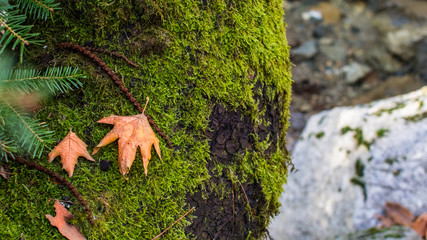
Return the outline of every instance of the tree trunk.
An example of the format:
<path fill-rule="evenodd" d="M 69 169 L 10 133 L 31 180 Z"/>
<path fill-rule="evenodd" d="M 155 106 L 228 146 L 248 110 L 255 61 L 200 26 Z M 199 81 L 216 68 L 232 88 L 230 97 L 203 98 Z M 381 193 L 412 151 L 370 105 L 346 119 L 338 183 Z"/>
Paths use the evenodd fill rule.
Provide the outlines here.
<path fill-rule="evenodd" d="M 289 55 L 284 26 L 282 0 L 224 1 L 121 0 L 117 1 L 67 1 L 61 3 L 62 9 L 53 13 L 53 20 L 35 25 L 47 47 L 30 47 L 31 58 L 42 68 L 55 65 L 79 67 L 86 76 L 80 89 L 51 98 L 35 116 L 49 123 L 59 141 L 67 134 L 70 128 L 88 145 L 89 153 L 111 129 L 110 125 L 95 122 L 111 114 L 126 116 L 140 113 L 99 64 L 86 55 L 71 49 L 57 47 L 59 43 L 67 42 L 87 47 L 95 47 L 123 54 L 137 64 L 138 69 L 107 53 L 93 51 L 120 79 L 140 104 L 144 106 L 146 97 L 150 98 L 146 111 L 170 140 L 172 148 L 159 135 L 162 160 L 153 153 L 146 177 L 139 152 L 125 181 L 119 172 L 117 160 L 118 152 L 116 143 L 104 147 L 94 156 L 96 163 L 80 159 L 70 180 L 86 200 L 95 217 L 95 226 L 90 225 L 83 208 L 66 189 L 40 173 L 12 163 L 9 170 L 14 174 L 10 180 L 0 182 L 1 193 L 0 219 L 6 219 L 8 228 L 0 230 L 6 238 L 44 239 L 59 235 L 43 215 L 54 213 L 52 199 L 65 199 L 75 203 L 69 210 L 77 217 L 73 222 L 88 239 L 151 239 L 165 229 L 192 207 L 196 207 L 194 211 L 163 235 L 164 239 L 244 239 L 261 238 L 265 233 L 270 217 L 278 211 L 278 198 L 286 179 L 289 159 L 285 144 L 285 135 L 288 122 L 291 85 Z M 66 177 L 57 159 L 49 165 L 45 156 L 34 160 Z"/>

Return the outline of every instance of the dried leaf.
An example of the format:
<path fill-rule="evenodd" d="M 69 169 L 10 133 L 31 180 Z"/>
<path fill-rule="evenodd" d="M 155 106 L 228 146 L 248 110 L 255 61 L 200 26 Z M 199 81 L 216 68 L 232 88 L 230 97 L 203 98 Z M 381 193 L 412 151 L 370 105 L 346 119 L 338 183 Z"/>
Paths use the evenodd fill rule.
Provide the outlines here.
<path fill-rule="evenodd" d="M 71 214 L 58 200 L 56 201 L 55 201 L 54 205 L 56 216 L 54 217 L 48 214 L 45 215 L 48 219 L 51 225 L 57 227 L 60 233 L 65 237 L 70 240 L 84 240 L 85 238 L 80 232 L 78 228 L 75 226 L 67 223 L 67 220 L 72 219 L 74 218 L 73 214 Z"/>
<path fill-rule="evenodd" d="M 119 170 L 123 177 L 128 173 L 135 158 L 137 148 L 139 147 L 141 152 L 145 174 L 146 176 L 149 161 L 151 157 L 151 146 L 153 145 L 159 157 L 161 158 L 160 152 L 159 141 L 150 126 L 146 116 L 142 112 L 142 114 L 131 116 L 119 116 L 113 115 L 100 119 L 98 123 L 114 124 L 114 128 L 106 135 L 94 149 L 93 154 L 97 153 L 100 148 L 109 144 L 119 138 L 118 142 L 119 152 L 118 162 L 119 164 Z"/>
<path fill-rule="evenodd" d="M 400 204 L 391 202 L 386 202 L 385 210 L 386 214 L 386 216 L 391 218 L 396 224 L 403 225 L 410 227 L 412 226 L 412 223 L 415 218 L 413 214 L 406 208 Z"/>
<path fill-rule="evenodd" d="M 427 213 L 423 213 L 425 214 L 420 215 L 415 221 L 412 226 L 413 229 L 422 237 L 423 237 L 427 236 Z"/>
<path fill-rule="evenodd" d="M 90 161 L 95 161 L 87 151 L 86 149 L 87 145 L 83 141 L 79 139 L 77 135 L 70 130 L 68 134 L 49 154 L 49 163 L 53 161 L 57 156 L 61 156 L 61 162 L 64 170 L 68 172 L 70 178 L 72 177 L 75 165 L 77 164 L 77 160 L 80 155 Z"/>
<path fill-rule="evenodd" d="M 375 218 L 379 219 L 380 223 L 377 227 L 380 228 L 384 228 L 382 227 L 387 228 L 393 226 L 395 224 L 391 218 L 389 217 L 383 216 L 379 214 L 375 214 Z"/>
<path fill-rule="evenodd" d="M 8 174 L 2 165 L 0 165 L 0 177 L 1 175 L 4 179 L 8 179 Z"/>

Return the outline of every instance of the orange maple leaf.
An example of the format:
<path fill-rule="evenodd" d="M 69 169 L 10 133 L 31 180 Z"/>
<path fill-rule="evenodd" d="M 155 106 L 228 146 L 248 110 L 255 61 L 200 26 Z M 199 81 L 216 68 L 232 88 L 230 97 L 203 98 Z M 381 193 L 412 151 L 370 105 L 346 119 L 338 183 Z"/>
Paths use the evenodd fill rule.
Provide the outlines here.
<path fill-rule="evenodd" d="M 129 171 L 132 164 L 135 158 L 137 148 L 139 147 L 142 156 L 145 175 L 147 175 L 148 164 L 152 154 L 150 153 L 152 145 L 153 145 L 159 157 L 161 158 L 159 143 L 159 141 L 150 126 L 146 116 L 142 112 L 142 114 L 131 116 L 122 116 L 110 115 L 109 117 L 105 117 L 98 121 L 98 123 L 114 124 L 114 128 L 106 135 L 94 149 L 92 155 L 98 152 L 101 147 L 105 146 L 119 138 L 118 142 L 119 152 L 118 160 L 120 173 L 127 179 L 125 176 Z"/>
<path fill-rule="evenodd" d="M 48 219 L 51 225 L 57 227 L 60 233 L 65 237 L 70 240 L 84 240 L 85 238 L 80 232 L 78 228 L 75 226 L 67 223 L 68 218 L 69 219 L 73 219 L 74 217 L 57 199 L 54 204 L 54 205 L 56 216 L 54 217 L 48 214 L 45 215 Z"/>
<path fill-rule="evenodd" d="M 420 236 L 425 238 L 427 235 L 427 213 L 424 213 L 418 217 L 414 222 L 412 226 L 412 227 Z"/>
<path fill-rule="evenodd" d="M 95 161 L 87 151 L 86 149 L 87 145 L 80 139 L 79 139 L 77 135 L 70 130 L 70 131 L 66 137 L 48 154 L 49 158 L 49 163 L 53 161 L 57 156 L 61 156 L 61 162 L 64 170 L 68 172 L 70 178 L 72 177 L 75 165 L 77 164 L 77 160 L 80 155 L 90 161 Z"/>

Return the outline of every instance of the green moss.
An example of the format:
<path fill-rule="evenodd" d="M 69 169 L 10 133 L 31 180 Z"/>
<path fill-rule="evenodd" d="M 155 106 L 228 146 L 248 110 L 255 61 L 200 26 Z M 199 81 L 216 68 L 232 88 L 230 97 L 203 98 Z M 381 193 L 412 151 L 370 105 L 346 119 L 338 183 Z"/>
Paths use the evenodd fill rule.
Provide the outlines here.
<path fill-rule="evenodd" d="M 363 192 L 364 199 L 366 202 L 367 197 L 366 186 L 365 180 L 364 182 L 363 178 L 359 177 L 352 177 L 350 180 L 351 183 L 353 184 L 361 187 Z"/>
<path fill-rule="evenodd" d="M 354 133 L 354 139 L 356 140 L 357 144 L 357 146 L 364 146 L 369 150 L 371 145 L 375 142 L 375 139 L 369 141 L 364 138 L 363 131 L 360 127 L 354 129 L 348 126 L 341 128 L 341 134 L 343 135 L 347 133 L 348 132 L 353 131 Z"/>
<path fill-rule="evenodd" d="M 324 138 L 325 133 L 322 131 L 320 132 L 318 132 L 315 136 L 316 138 L 321 139 L 323 136 Z"/>
<path fill-rule="evenodd" d="M 407 121 L 413 122 L 417 122 L 422 120 L 426 118 L 427 116 L 427 112 L 422 112 L 424 113 L 419 113 L 412 116 L 407 117 L 403 118 Z"/>
<path fill-rule="evenodd" d="M 363 192 L 364 198 L 365 201 L 367 197 L 366 186 L 365 182 L 363 178 L 364 174 L 365 165 L 361 159 L 359 158 L 358 158 L 355 163 L 355 175 L 357 176 L 352 177 L 350 180 L 351 183 L 357 185 L 361 187 Z"/>
<path fill-rule="evenodd" d="M 392 165 L 397 162 L 398 162 L 398 159 L 396 158 L 387 158 L 385 161 L 387 164 Z"/>
<path fill-rule="evenodd" d="M 343 135 L 350 131 L 352 131 L 352 128 L 348 126 L 344 126 L 346 127 L 341 128 L 341 134 Z"/>
<path fill-rule="evenodd" d="M 390 130 L 386 129 L 380 128 L 382 129 L 378 129 L 376 133 L 377 137 L 380 138 L 384 137 L 389 131 Z"/>
<path fill-rule="evenodd" d="M 355 166 L 355 172 L 358 177 L 363 177 L 364 175 L 364 171 L 365 165 L 359 157 L 356 161 Z"/>
<path fill-rule="evenodd" d="M 397 102 L 394 107 L 389 108 L 381 109 L 378 111 L 374 113 L 373 114 L 373 115 L 380 116 L 383 114 L 381 113 L 386 113 L 391 114 L 393 111 L 404 108 L 407 105 L 403 102 Z"/>
<path fill-rule="evenodd" d="M 14 174 L 9 181 L 0 181 L 0 218 L 6 220 L 0 231 L 0 239 L 26 238 L 31 239 L 44 239 L 61 238 L 57 230 L 50 226 L 44 214 L 54 214 L 53 201 L 69 195 L 75 203 L 70 210 L 77 217 L 73 221 L 88 239 L 150 239 L 161 232 L 189 209 L 185 201 L 187 195 L 207 188 L 210 177 L 206 164 L 210 160 L 209 143 L 204 133 L 208 130 L 209 117 L 215 104 L 221 104 L 231 110 L 241 108 L 245 116 L 250 118 L 256 126 L 262 123 L 266 108 L 258 110 L 257 94 L 268 96 L 265 106 L 278 98 L 281 130 L 276 152 L 270 155 L 264 154 L 268 141 L 259 144 L 256 150 L 242 155 L 242 165 L 235 164 L 230 167 L 238 172 L 240 181 L 256 181 L 261 183 L 268 205 L 259 216 L 267 224 L 270 215 L 278 210 L 278 199 L 287 175 L 286 164 L 289 158 L 285 149 L 285 133 L 288 123 L 291 86 L 289 56 L 283 21 L 282 1 L 207 1 L 206 5 L 201 1 L 135 1 L 120 0 L 111 2 L 97 1 L 67 1 L 62 4 L 63 10 L 54 13 L 53 21 L 37 25 L 35 31 L 41 32 L 40 38 L 46 39 L 47 49 L 30 48 L 30 54 L 36 63 L 45 56 L 54 56 L 49 65 L 57 64 L 79 66 L 87 77 L 83 88 L 47 101 L 45 107 L 35 116 L 49 123 L 59 141 L 65 136 L 71 126 L 78 136 L 89 145 L 89 152 L 111 129 L 110 125 L 95 123 L 99 119 L 111 115 L 134 115 L 138 113 L 115 85 L 112 80 L 87 58 L 69 50 L 55 49 L 55 45 L 60 42 L 70 42 L 83 45 L 89 43 L 122 53 L 139 65 L 141 69 L 135 69 L 106 55 L 98 54 L 118 75 L 140 103 L 144 103 L 146 95 L 151 98 L 146 111 L 171 140 L 175 148 L 170 150 L 161 139 L 162 160 L 154 155 L 148 167 L 148 176 L 144 176 L 141 157 L 138 153 L 128 176 L 130 181 L 125 181 L 118 171 L 117 157 L 117 143 L 110 144 L 95 155 L 96 163 L 80 159 L 71 181 L 87 201 L 96 218 L 96 225 L 92 227 L 87 220 L 84 210 L 64 187 L 58 185 L 41 173 L 13 164 L 10 171 Z M 190 216 L 177 224 L 163 239 L 184 239 L 189 238 L 183 230 L 192 222 Z M 38 162 L 65 176 L 58 159 L 48 165 L 46 153 Z M 115 162 L 108 171 L 101 171 L 98 164 L 101 159 Z M 218 193 L 225 196 L 230 193 L 217 186 Z"/>
<path fill-rule="evenodd" d="M 334 239 L 339 240 L 349 240 L 358 239 L 362 240 L 375 239 L 404 239 L 411 238 L 408 236 L 412 236 L 411 230 L 408 231 L 409 228 L 405 226 L 390 226 L 392 227 L 382 228 L 372 228 L 362 231 L 355 232 L 339 236 Z"/>

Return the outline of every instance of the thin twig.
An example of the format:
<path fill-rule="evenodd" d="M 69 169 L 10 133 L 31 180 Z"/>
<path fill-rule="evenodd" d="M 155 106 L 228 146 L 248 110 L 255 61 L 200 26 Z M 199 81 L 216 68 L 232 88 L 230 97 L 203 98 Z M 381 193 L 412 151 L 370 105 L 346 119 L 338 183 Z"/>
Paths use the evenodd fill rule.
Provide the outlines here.
<path fill-rule="evenodd" d="M 70 43 L 61 43 L 56 46 L 66 48 L 78 51 L 82 53 L 90 58 L 98 64 L 110 77 L 119 87 L 122 92 L 124 92 L 129 101 L 143 114 L 144 110 L 133 95 L 130 93 L 129 89 L 125 87 L 123 83 L 115 73 L 98 57 L 92 53 L 88 49 L 81 46 Z M 168 144 L 169 148 L 173 149 L 173 146 L 169 139 L 166 135 L 156 124 L 150 115 L 145 114 L 150 124 L 157 132 Z"/>
<path fill-rule="evenodd" d="M 252 210 L 250 205 L 249 200 L 247 196 L 246 192 L 240 181 L 239 181 L 237 177 L 236 178 L 236 179 L 240 186 L 243 191 L 244 194 L 248 205 L 249 207 L 249 212 L 252 219 Z M 232 176 L 232 177 L 235 176 L 232 171 L 233 170 L 229 169 Z"/>
<path fill-rule="evenodd" d="M 234 194 L 234 183 L 233 178 L 231 178 L 232 186 L 231 185 L 232 195 L 232 202 L 233 200 L 232 207 L 232 212 L 233 210 L 232 214 L 233 212 L 232 217 L 233 220 L 232 225 L 232 234 L 234 234 L 234 230 L 235 218 L 234 219 L 235 213 L 235 209 Z"/>
<path fill-rule="evenodd" d="M 128 58 L 121 54 L 113 52 L 110 51 L 105 49 L 92 47 L 83 47 L 89 51 L 96 52 L 105 53 L 115 57 L 124 59 L 127 62 L 132 66 L 136 68 L 139 68 L 139 66 L 133 62 L 128 59 Z"/>
<path fill-rule="evenodd" d="M 21 157 L 16 155 L 12 156 L 9 152 L 7 152 L 8 158 L 13 159 L 17 162 L 23 164 L 27 166 L 27 168 L 34 168 L 39 171 L 43 172 L 50 176 L 50 177 L 55 179 L 60 183 L 68 188 L 84 207 L 86 212 L 88 215 L 89 220 L 94 226 L 94 222 L 92 213 L 87 205 L 87 204 L 83 198 L 74 186 L 67 180 L 65 178 L 41 165 L 36 162 L 30 161 Z"/>
<path fill-rule="evenodd" d="M 196 208 L 194 207 L 193 207 L 177 220 L 170 226 L 161 233 L 152 239 L 152 240 L 156 240 L 157 239 L 161 236 L 172 227 L 177 223 L 180 221 L 187 215 Z"/>

